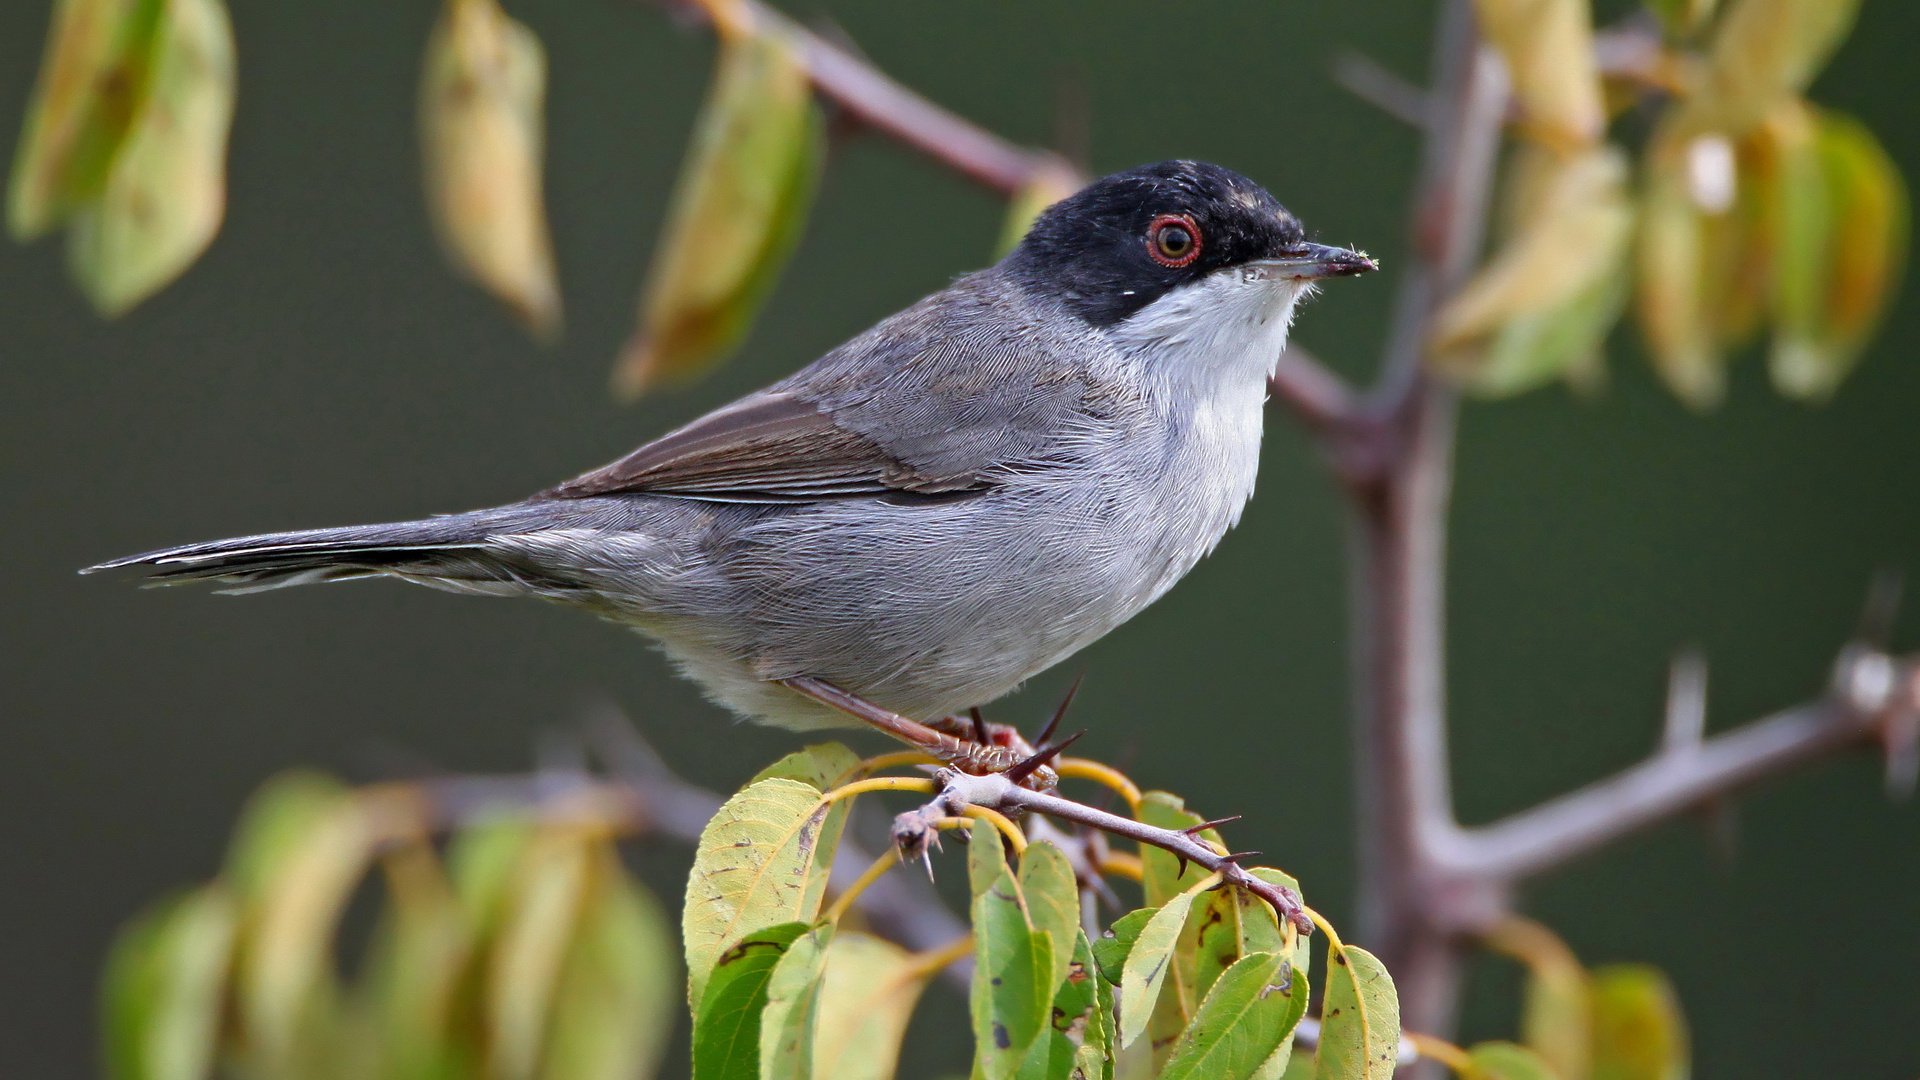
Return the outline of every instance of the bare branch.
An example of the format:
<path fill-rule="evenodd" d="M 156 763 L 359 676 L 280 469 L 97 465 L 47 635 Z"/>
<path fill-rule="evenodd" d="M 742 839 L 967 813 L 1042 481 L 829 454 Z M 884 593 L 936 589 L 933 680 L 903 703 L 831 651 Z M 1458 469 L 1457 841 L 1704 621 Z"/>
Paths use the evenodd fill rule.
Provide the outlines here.
<path fill-rule="evenodd" d="M 1423 128 L 1431 122 L 1432 106 L 1427 92 L 1404 79 L 1371 57 L 1355 52 L 1347 52 L 1337 57 L 1333 64 L 1333 76 L 1336 82 L 1362 100 L 1413 127 Z"/>
<path fill-rule="evenodd" d="M 1269 392 L 1272 398 L 1284 404 L 1310 429 L 1321 432 L 1350 420 L 1354 413 L 1354 392 L 1348 384 L 1324 365 L 1311 351 L 1296 343 L 1289 342 L 1269 381 Z"/>

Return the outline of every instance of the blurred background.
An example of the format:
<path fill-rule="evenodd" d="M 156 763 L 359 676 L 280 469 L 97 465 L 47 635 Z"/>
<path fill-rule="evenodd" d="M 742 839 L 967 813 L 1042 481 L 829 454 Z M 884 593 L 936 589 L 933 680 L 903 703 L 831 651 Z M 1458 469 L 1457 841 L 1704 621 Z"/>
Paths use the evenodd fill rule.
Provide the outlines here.
<path fill-rule="evenodd" d="M 90 1075 L 98 965 L 113 929 L 156 895 L 213 873 L 243 797 L 274 770 L 309 763 L 368 780 L 401 759 L 463 771 L 516 771 L 595 700 L 617 701 L 684 776 L 727 791 L 800 740 L 731 722 L 628 633 L 566 611 L 369 583 L 234 599 L 74 576 L 79 565 L 166 544 L 276 529 L 406 518 L 508 501 L 572 475 L 782 373 L 990 257 L 1004 203 L 874 138 L 838 145 L 802 246 L 741 357 L 701 384 L 616 408 L 605 388 L 710 66 L 713 43 L 638 2 L 517 0 L 506 6 L 544 39 L 551 67 L 547 193 L 569 323 L 562 345 L 542 349 L 442 264 L 421 197 L 414 99 L 432 2 L 236 3 L 241 76 L 226 225 L 210 251 L 181 281 L 115 324 L 98 320 L 63 275 L 59 243 L 0 247 L 0 464 L 12 499 L 0 780 L 0 1075 Z M 1910 283 L 1859 372 L 1824 409 L 1781 401 L 1749 360 L 1722 410 L 1701 418 L 1655 387 L 1629 330 L 1614 337 L 1612 386 L 1591 404 L 1554 389 L 1464 413 L 1452 545 L 1454 775 L 1463 818 L 1482 822 L 1629 763 L 1655 743 L 1668 656 L 1693 643 L 1712 659 L 1712 723 L 1731 724 L 1815 694 L 1877 567 L 1919 569 L 1920 287 Z M 1022 142 L 1049 143 L 1062 85 L 1083 89 L 1094 173 L 1181 155 L 1220 162 L 1264 182 L 1325 241 L 1366 247 L 1388 272 L 1333 288 L 1302 315 L 1296 338 L 1356 378 L 1371 370 L 1401 254 L 1416 140 L 1408 129 L 1332 85 L 1329 62 L 1353 49 L 1420 79 L 1428 3 L 1012 2 L 927 5 L 831 0 L 787 10 L 834 23 L 883 67 L 931 98 Z M 1920 1001 L 1920 808 L 1885 800 L 1876 759 L 1856 754 L 1741 799 L 1737 853 L 1724 860 L 1701 827 L 1676 823 L 1538 884 L 1526 903 L 1591 962 L 1644 958 L 1671 972 L 1693 1023 L 1698 1076 L 1913 1076 L 1920 1061 L 1910 1022 Z M 1309 445 L 1276 413 L 1257 500 L 1219 552 L 1149 612 L 989 715 L 1035 723 L 1079 671 L 1086 754 L 1131 765 L 1141 783 L 1182 792 L 1204 815 L 1247 814 L 1231 837 L 1299 875 L 1317 906 L 1349 922 L 1352 875 L 1341 509 Z M 1920 9 L 1872 0 L 1812 95 L 1879 131 L 1908 177 L 1920 176 Z M 0 4 L 0 145 L 12 147 L 52 5 Z M 1490 960 L 1475 972 L 1462 1038 L 1511 1035 L 1515 970 Z M 908 1059 L 908 1075 L 960 1067 L 963 1034 L 922 1023 L 935 1047 Z M 688 854 L 661 846 L 644 867 L 661 894 L 677 898 Z"/>

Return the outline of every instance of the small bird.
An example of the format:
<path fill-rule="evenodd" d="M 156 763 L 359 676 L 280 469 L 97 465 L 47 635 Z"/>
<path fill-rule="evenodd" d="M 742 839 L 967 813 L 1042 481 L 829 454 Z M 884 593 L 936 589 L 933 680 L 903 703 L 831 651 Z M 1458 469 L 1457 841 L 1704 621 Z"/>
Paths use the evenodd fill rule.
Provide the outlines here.
<path fill-rule="evenodd" d="M 1046 210 L 1008 256 L 884 320 L 791 376 L 699 418 L 610 464 L 513 504 L 415 521 L 276 533 L 168 548 L 88 568 L 148 567 L 157 585 L 210 580 L 238 593 L 383 575 L 459 593 L 536 597 L 582 608 L 645 633 L 716 701 L 744 716 L 799 731 L 860 722 L 788 680 L 824 686 L 918 722 L 932 723 L 998 698 L 1101 637 L 1160 597 L 1220 541 L 1254 491 L 1267 383 L 1283 350 L 1296 303 L 1322 278 L 1375 270 L 1366 254 L 1308 242 L 1300 223 L 1263 188 L 1225 167 L 1173 160 L 1108 176 Z"/>

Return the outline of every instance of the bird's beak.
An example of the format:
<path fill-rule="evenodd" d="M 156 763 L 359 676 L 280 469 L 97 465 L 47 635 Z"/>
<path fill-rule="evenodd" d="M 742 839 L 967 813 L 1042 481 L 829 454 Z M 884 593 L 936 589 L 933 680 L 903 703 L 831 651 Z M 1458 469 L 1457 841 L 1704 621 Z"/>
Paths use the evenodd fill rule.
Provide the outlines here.
<path fill-rule="evenodd" d="M 1366 254 L 1342 248 L 1303 242 L 1277 258 L 1256 261 L 1249 265 L 1262 271 L 1262 276 L 1271 279 L 1286 279 L 1307 281 L 1336 276 L 1349 276 L 1377 270 L 1378 263 Z"/>

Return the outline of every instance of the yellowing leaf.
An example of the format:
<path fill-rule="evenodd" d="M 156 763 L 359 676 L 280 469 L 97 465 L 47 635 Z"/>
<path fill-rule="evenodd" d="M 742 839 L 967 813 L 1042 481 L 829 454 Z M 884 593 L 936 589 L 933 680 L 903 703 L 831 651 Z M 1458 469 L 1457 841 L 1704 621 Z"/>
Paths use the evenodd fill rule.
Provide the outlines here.
<path fill-rule="evenodd" d="M 1687 1027 L 1676 996 L 1665 974 L 1650 965 L 1622 964 L 1601 967 L 1593 971 L 1593 1046 L 1591 1080 L 1686 1080 L 1690 1071 Z"/>
<path fill-rule="evenodd" d="M 1541 1055 L 1526 1047 L 1503 1041 L 1490 1041 L 1477 1044 L 1469 1049 L 1468 1056 L 1478 1072 L 1475 1080 L 1568 1080 L 1553 1069 Z"/>
<path fill-rule="evenodd" d="M 376 837 L 370 817 L 354 794 L 328 779 L 310 774 L 292 774 L 272 780 L 251 800 L 229 856 L 229 876 L 241 904 L 241 926 L 235 973 L 235 1015 L 245 1058 L 251 1068 L 263 1074 L 289 1075 L 321 1052 L 337 1018 L 339 990 L 332 953 L 338 920 L 367 866 Z"/>
<path fill-rule="evenodd" d="M 514 869 L 486 973 L 483 1008 L 488 1050 L 488 1074 L 507 1080 L 531 1080 L 538 1067 L 557 988 L 592 885 L 589 836 L 579 827 L 549 827 L 539 830 L 524 849 Z"/>
<path fill-rule="evenodd" d="M 933 971 L 918 966 L 913 956 L 889 942 L 860 933 L 840 933 L 829 947 L 817 1011 L 819 1024 L 814 1038 L 813 1075 L 824 1080 L 891 1080 L 913 1010 Z"/>
<path fill-rule="evenodd" d="M 1431 351 L 1436 367 L 1488 394 L 1514 393 L 1551 380 L 1597 347 L 1616 318 L 1622 302 L 1618 285 L 1632 234 L 1633 210 L 1625 191 L 1625 158 L 1612 147 L 1599 147 L 1586 154 L 1553 164 L 1547 174 L 1535 179 L 1526 216 L 1488 264 L 1436 314 Z"/>
<path fill-rule="evenodd" d="M 231 27 L 222 0 L 165 0 L 153 38 L 147 88 L 112 159 L 97 199 L 74 208 L 68 251 L 72 273 L 98 310 L 109 317 L 120 315 L 176 278 L 205 250 L 219 230 L 225 206 L 225 157 L 234 101 L 235 60 Z"/>
<path fill-rule="evenodd" d="M 1828 399 L 1849 373 L 1876 326 L 1896 280 L 1907 242 L 1908 210 L 1904 186 L 1897 169 L 1871 132 L 1851 118 L 1820 110 L 1804 115 L 1806 123 L 1787 122 L 1780 179 L 1774 192 L 1772 225 L 1780 240 L 1774 255 L 1775 338 L 1769 364 L 1774 385 L 1785 396 L 1814 401 Z"/>
<path fill-rule="evenodd" d="M 832 789 L 858 765 L 860 758 L 838 741 L 811 745 L 786 756 L 755 775 L 749 783 L 776 778 L 796 780 L 809 785 L 824 793 Z M 852 800 L 840 800 L 830 807 L 820 827 L 806 886 L 808 895 L 802 898 L 801 905 L 817 908 L 827 886 L 845 821 L 853 805 Z"/>
<path fill-rule="evenodd" d="M 1692 108 L 1705 116 L 1705 123 L 1740 135 L 1767 116 L 1783 100 L 1797 95 L 1807 88 L 1852 27 L 1859 0 L 1742 0 L 1733 4 L 1719 22 L 1709 54 L 1705 81 Z"/>
<path fill-rule="evenodd" d="M 1475 7 L 1482 31 L 1505 61 L 1522 114 L 1522 124 L 1532 137 L 1566 152 L 1598 142 L 1604 132 L 1606 116 L 1593 52 L 1592 17 L 1587 0 L 1476 0 Z"/>
<path fill-rule="evenodd" d="M 1652 159 L 1642 202 L 1636 257 L 1637 311 L 1639 324 L 1657 374 L 1678 398 L 1695 409 L 1713 408 L 1725 394 L 1724 356 L 1708 302 L 1706 280 L 1710 260 L 1703 218 L 1691 200 L 1675 159 Z"/>
<path fill-rule="evenodd" d="M 141 917 L 118 935 L 108 959 L 105 980 L 105 1067 L 110 1080 L 200 1080 L 211 1075 L 220 1032 L 236 913 L 230 895 L 217 884 L 184 895 Z"/>
<path fill-rule="evenodd" d="M 64 222 L 78 204 L 97 198 L 108 167 L 146 90 L 154 36 L 165 0 L 58 0 L 54 7 L 46 49 L 25 118 L 9 184 L 8 219 L 11 234 L 20 241 L 32 240 Z"/>
<path fill-rule="evenodd" d="M 1361 948 L 1330 949 L 1315 1075 L 1318 1080 L 1389 1080 L 1395 1071 L 1400 1037 L 1398 1004 L 1393 981 L 1383 965 L 1371 954 Z"/>
<path fill-rule="evenodd" d="M 790 921 L 810 921 L 818 912 L 820 894 L 813 855 L 818 846 L 837 841 L 837 835 L 827 836 L 828 808 L 819 806 L 820 792 L 808 784 L 783 777 L 754 782 L 727 801 L 703 830 L 687 889 L 681 922 L 691 1002 L 699 1003 L 709 973 L 721 951 L 756 929 Z"/>
<path fill-rule="evenodd" d="M 1703 25 L 1713 13 L 1717 5 L 1715 0 L 1652 0 L 1648 6 L 1660 20 L 1669 37 L 1679 38 L 1687 36 Z"/>
<path fill-rule="evenodd" d="M 591 895 L 554 1000 L 552 1021 L 540 1075 L 543 1080 L 637 1080 L 654 1075 L 678 1008 L 679 986 L 674 939 L 657 899 L 628 878 L 611 844 L 604 844 L 595 857 L 601 862 L 598 886 Z"/>
<path fill-rule="evenodd" d="M 365 1074 L 381 1078 L 444 1075 L 461 1067 L 463 1047 L 455 1029 L 456 1002 L 473 954 L 472 927 L 431 847 L 423 837 L 395 847 L 380 857 L 389 895 L 365 967 L 359 1015 L 371 1059 Z"/>
<path fill-rule="evenodd" d="M 995 248 L 996 257 L 1003 256 L 1019 244 L 1034 222 L 1045 209 L 1075 193 L 1083 186 L 1083 179 L 1063 161 L 1050 161 L 1037 169 L 1010 199 L 1002 231 Z"/>
<path fill-rule="evenodd" d="M 1524 1043 L 1549 1064 L 1555 1080 L 1587 1080 L 1592 1039 L 1590 995 L 1587 972 L 1566 944 L 1545 927 L 1533 920 L 1515 917 L 1503 921 L 1486 937 L 1487 946 L 1521 961 L 1527 969 L 1521 1025 Z"/>
<path fill-rule="evenodd" d="M 775 25 L 724 39 L 713 88 L 703 110 L 656 249 L 642 306 L 642 326 L 624 350 L 614 377 L 616 391 L 631 399 L 663 379 L 687 379 L 726 357 L 744 337 L 759 306 L 799 236 L 810 205 L 820 157 L 820 119 L 812 101 L 809 80 L 793 41 Z"/>
<path fill-rule="evenodd" d="M 494 0 L 448 0 L 429 40 L 419 101 L 428 206 L 441 241 L 457 269 L 502 300 L 535 335 L 550 338 L 560 330 L 561 304 L 542 195 L 543 116 L 546 64 L 541 44 L 528 28 L 507 16 Z"/>

